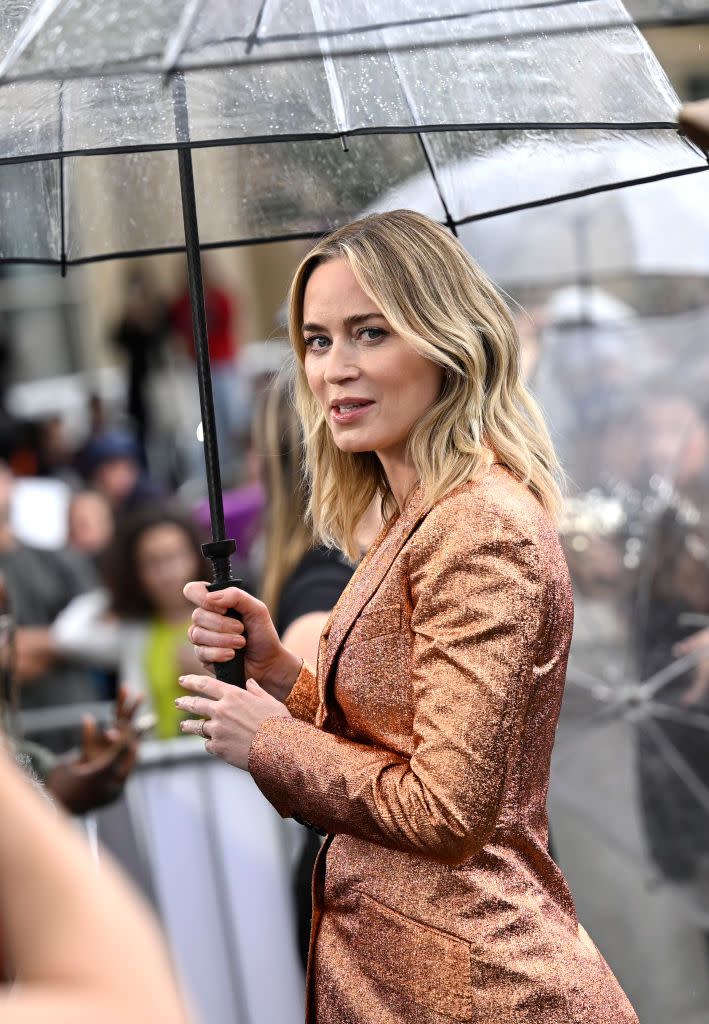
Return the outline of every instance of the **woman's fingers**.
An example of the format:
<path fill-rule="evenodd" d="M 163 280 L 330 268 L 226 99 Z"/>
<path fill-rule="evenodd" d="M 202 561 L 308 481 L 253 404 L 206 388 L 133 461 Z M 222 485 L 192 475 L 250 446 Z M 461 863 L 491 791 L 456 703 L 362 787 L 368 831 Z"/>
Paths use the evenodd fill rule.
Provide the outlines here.
<path fill-rule="evenodd" d="M 223 663 L 232 660 L 235 656 L 235 651 L 233 648 L 215 647 L 207 647 L 195 646 L 194 650 L 199 661 L 206 666 L 216 663 Z"/>
<path fill-rule="evenodd" d="M 191 643 L 204 647 L 239 648 L 244 647 L 246 642 L 243 636 L 235 633 L 230 633 L 218 632 L 194 625 L 192 625 L 187 632 Z"/>
<path fill-rule="evenodd" d="M 197 607 L 192 614 L 192 620 L 193 626 L 198 626 L 213 632 L 230 634 L 231 635 L 242 635 L 244 628 L 242 622 L 228 617 L 222 613 L 211 611 Z"/>
<path fill-rule="evenodd" d="M 235 688 L 214 678 L 209 676 L 189 674 L 190 675 L 181 676 L 178 681 L 181 687 L 191 693 L 201 697 L 205 697 L 212 701 L 218 700 L 226 693 L 231 693 Z"/>
<path fill-rule="evenodd" d="M 200 582 L 187 583 L 183 591 L 188 600 L 204 610 L 224 614 L 228 609 L 233 609 L 245 615 L 262 615 L 265 608 L 262 602 L 245 591 L 235 587 L 229 587 L 225 589 L 211 592 L 207 588 L 207 584 Z"/>
<path fill-rule="evenodd" d="M 180 730 L 182 734 L 191 735 L 197 735 L 207 739 L 208 734 L 203 733 L 203 728 L 204 724 L 202 719 L 189 719 L 180 722 Z"/>
<path fill-rule="evenodd" d="M 211 718 L 216 708 L 216 702 L 205 697 L 189 696 L 180 697 L 175 700 L 175 705 L 182 710 L 198 716 L 202 718 Z"/>

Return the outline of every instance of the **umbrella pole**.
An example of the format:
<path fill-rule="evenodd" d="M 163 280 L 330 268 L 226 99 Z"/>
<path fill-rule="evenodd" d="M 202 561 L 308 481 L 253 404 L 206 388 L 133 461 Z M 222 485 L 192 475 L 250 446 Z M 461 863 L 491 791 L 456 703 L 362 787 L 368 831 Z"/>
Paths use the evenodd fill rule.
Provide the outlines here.
<path fill-rule="evenodd" d="M 213 541 L 202 545 L 202 551 L 212 564 L 213 582 L 208 589 L 213 592 L 242 584 L 231 576 L 230 557 L 237 548 L 234 540 L 225 538 L 225 529 L 217 435 L 214 411 L 204 293 L 191 150 L 187 147 L 178 149 L 178 154 L 184 230 L 201 414 L 202 418 L 207 485 Z M 218 680 L 245 688 L 244 654 L 242 649 L 228 663 L 215 663 L 215 670 Z M 226 615 L 241 621 L 241 617 L 231 609 Z"/>

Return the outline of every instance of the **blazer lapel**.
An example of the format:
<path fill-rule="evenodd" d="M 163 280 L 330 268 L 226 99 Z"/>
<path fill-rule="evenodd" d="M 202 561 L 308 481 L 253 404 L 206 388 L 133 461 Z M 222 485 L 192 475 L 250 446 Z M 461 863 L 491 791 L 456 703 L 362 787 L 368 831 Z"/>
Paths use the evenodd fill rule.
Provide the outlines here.
<path fill-rule="evenodd" d="M 429 506 L 424 502 L 422 489 L 418 487 L 410 497 L 400 515 L 381 539 L 364 557 L 335 607 L 321 637 L 319 652 L 318 683 L 320 705 L 315 724 L 321 726 L 327 716 L 325 701 L 327 687 L 336 657 L 356 619 L 378 588 L 396 557 L 417 525 L 429 510 Z"/>

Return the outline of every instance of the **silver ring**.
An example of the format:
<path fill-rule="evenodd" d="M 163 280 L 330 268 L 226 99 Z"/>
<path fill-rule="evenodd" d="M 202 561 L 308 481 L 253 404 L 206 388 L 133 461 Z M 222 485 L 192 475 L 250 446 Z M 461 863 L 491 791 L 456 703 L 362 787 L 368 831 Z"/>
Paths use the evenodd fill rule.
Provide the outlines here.
<path fill-rule="evenodd" d="M 200 725 L 198 731 L 199 735 L 205 740 L 209 740 L 211 738 L 204 732 L 204 728 L 208 720 L 203 718 L 200 722 Z"/>

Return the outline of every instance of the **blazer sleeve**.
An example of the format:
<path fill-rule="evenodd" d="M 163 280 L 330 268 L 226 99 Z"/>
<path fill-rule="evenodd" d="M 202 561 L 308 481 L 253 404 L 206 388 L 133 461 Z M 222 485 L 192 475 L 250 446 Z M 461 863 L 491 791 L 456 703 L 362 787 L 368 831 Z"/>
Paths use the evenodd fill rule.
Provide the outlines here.
<path fill-rule="evenodd" d="M 330 734 L 303 721 L 279 717 L 265 720 L 252 741 L 249 767 L 258 786 L 283 817 L 295 815 L 330 833 L 345 833 L 382 845 L 452 863 L 463 862 L 486 844 L 495 828 L 516 727 L 521 728 L 518 706 L 527 700 L 542 622 L 544 589 L 536 544 L 512 523 L 501 521 L 501 513 L 466 515 L 449 508 L 446 516 L 444 502 L 429 513 L 407 549 L 412 615 L 413 752 L 410 758 Z"/>
<path fill-rule="evenodd" d="M 285 702 L 286 706 L 294 718 L 310 723 L 314 723 L 319 701 L 316 675 L 304 659 L 302 666 L 294 684 Z"/>

